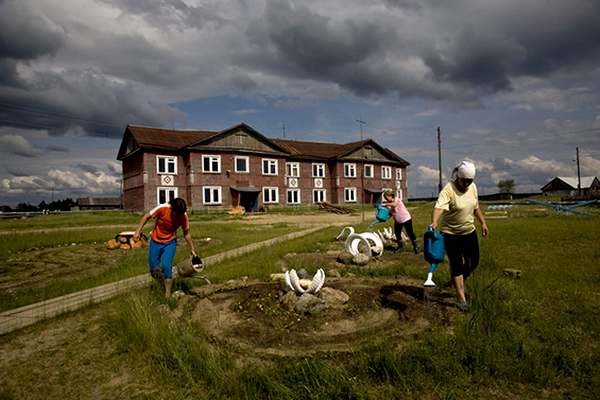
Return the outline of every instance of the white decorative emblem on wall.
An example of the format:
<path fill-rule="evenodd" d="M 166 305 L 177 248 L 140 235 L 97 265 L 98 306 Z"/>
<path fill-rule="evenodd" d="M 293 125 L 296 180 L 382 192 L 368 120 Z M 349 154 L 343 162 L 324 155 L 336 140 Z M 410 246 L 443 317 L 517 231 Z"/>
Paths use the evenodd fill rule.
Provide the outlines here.
<path fill-rule="evenodd" d="M 288 178 L 288 186 L 291 188 L 297 188 L 298 186 L 298 179 L 293 177 L 289 177 L 291 178 Z"/>
<path fill-rule="evenodd" d="M 320 178 L 315 178 L 314 181 L 314 187 L 317 188 L 322 188 L 323 186 L 323 180 Z"/>
<path fill-rule="evenodd" d="M 161 185 L 164 186 L 173 186 L 174 184 L 174 177 L 170 175 L 161 175 L 160 177 Z"/>

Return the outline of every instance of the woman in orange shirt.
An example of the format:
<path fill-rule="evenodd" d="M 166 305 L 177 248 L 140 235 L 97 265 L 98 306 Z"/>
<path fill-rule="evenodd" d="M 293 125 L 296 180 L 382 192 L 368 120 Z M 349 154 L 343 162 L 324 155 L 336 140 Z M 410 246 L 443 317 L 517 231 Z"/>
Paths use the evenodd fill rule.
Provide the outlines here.
<path fill-rule="evenodd" d="M 172 272 L 173 260 L 176 250 L 177 239 L 176 238 L 176 231 L 182 226 L 184 237 L 193 257 L 197 256 L 195 250 L 189 227 L 189 220 L 186 212 L 187 208 L 185 200 L 181 198 L 174 198 L 169 203 L 159 205 L 143 216 L 140 221 L 133 237 L 134 240 L 139 240 L 141 232 L 145 224 L 151 219 L 156 219 L 154 227 L 150 234 L 148 257 L 149 267 L 149 271 L 153 277 L 160 276 L 162 265 L 162 277 L 164 278 L 165 292 L 165 297 L 170 297 L 173 283 Z"/>

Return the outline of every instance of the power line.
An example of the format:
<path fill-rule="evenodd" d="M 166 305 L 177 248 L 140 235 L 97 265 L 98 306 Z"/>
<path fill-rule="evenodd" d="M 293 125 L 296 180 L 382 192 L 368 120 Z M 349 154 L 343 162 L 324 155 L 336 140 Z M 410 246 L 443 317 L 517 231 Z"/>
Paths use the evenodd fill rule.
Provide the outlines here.
<path fill-rule="evenodd" d="M 24 106 L 13 105 L 5 103 L 0 102 L 0 111 L 2 108 L 10 110 L 15 110 L 21 112 L 39 115 L 46 118 L 62 119 L 81 122 L 86 124 L 119 128 L 123 128 L 120 126 L 92 119 L 79 117 L 69 114 L 60 113 L 54 112 L 47 110 L 35 109 L 30 107 Z"/>

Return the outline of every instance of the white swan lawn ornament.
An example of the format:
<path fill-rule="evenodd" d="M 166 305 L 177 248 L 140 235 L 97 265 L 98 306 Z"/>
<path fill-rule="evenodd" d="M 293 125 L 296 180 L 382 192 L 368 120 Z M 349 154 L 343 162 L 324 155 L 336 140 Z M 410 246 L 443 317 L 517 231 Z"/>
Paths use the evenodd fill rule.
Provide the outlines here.
<path fill-rule="evenodd" d="M 396 236 L 391 227 L 384 227 L 383 232 L 379 231 L 378 232 L 385 240 L 385 242 L 394 241 L 396 240 Z M 401 234 L 401 240 L 404 241 L 408 241 L 410 240 L 408 236 L 406 235 L 404 231 Z"/>
<path fill-rule="evenodd" d="M 363 237 L 369 242 L 369 246 L 371 250 L 373 256 L 377 257 L 382 255 L 384 248 L 384 244 L 379 235 L 373 232 L 365 232 L 359 235 Z"/>
<path fill-rule="evenodd" d="M 355 229 L 351 226 L 345 226 L 340 233 L 335 239 L 338 240 L 342 240 L 348 235 L 355 233 Z"/>
<path fill-rule="evenodd" d="M 361 253 L 365 255 L 370 258 L 372 255 L 371 246 L 367 239 L 360 234 L 354 233 L 349 235 L 345 242 L 345 250 L 351 254 L 351 255 L 355 256 Z"/>
<path fill-rule="evenodd" d="M 285 272 L 284 277 L 287 287 L 295 292 L 295 293 L 300 294 L 307 293 L 314 294 L 318 293 L 324 284 L 325 280 L 325 274 L 322 268 L 318 269 L 313 278 L 308 285 L 306 289 L 303 287 L 295 269 L 290 270 Z"/>
<path fill-rule="evenodd" d="M 354 256 L 355 256 L 361 253 L 369 257 L 375 256 L 378 257 L 383 254 L 384 247 L 384 243 L 380 236 L 376 233 L 370 232 L 365 232 L 360 234 L 354 233 L 349 235 L 345 242 L 345 250 Z"/>

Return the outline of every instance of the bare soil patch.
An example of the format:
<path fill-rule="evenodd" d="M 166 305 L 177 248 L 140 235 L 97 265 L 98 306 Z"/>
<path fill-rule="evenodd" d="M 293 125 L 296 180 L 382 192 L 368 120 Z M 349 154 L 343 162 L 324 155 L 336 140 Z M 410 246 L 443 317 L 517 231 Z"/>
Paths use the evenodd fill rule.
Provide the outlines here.
<path fill-rule="evenodd" d="M 281 302 L 287 291 L 280 282 L 254 282 L 240 281 L 200 288 L 179 300 L 178 307 L 171 312 L 171 317 L 195 323 L 208 334 L 236 348 L 258 353 L 291 356 L 300 356 L 316 352 L 339 352 L 351 351 L 354 347 L 375 336 L 395 337 L 400 342 L 420 333 L 429 327 L 434 318 L 447 323 L 455 312 L 451 293 L 437 288 L 426 294 L 421 281 L 408 278 L 395 280 L 354 278 L 329 278 L 325 285 L 349 295 L 349 301 L 341 307 L 328 307 L 315 315 L 303 314 L 287 309 Z"/>

